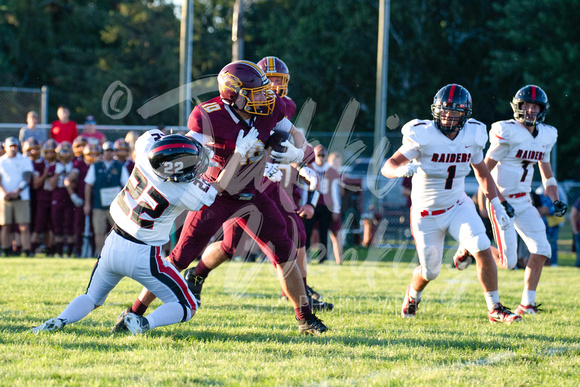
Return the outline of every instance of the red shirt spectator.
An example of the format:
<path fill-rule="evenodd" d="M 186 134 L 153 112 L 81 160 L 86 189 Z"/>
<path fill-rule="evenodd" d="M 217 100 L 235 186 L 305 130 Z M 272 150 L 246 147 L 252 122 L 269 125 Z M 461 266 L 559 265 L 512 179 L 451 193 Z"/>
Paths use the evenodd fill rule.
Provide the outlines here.
<path fill-rule="evenodd" d="M 77 123 L 69 119 L 70 115 L 70 112 L 68 108 L 64 106 L 60 106 L 57 111 L 57 113 L 59 120 L 54 121 L 51 128 L 50 137 L 58 143 L 65 141 L 67 141 L 72 144 L 74 140 L 77 136 Z"/>

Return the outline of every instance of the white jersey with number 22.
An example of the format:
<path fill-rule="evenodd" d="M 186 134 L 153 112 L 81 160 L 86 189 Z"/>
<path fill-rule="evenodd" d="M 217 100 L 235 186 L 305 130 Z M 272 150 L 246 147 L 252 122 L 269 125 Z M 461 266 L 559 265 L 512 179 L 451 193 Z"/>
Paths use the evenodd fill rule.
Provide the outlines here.
<path fill-rule="evenodd" d="M 148 159 L 147 155 L 153 144 L 165 135 L 159 130 L 150 130 L 137 139 L 135 147 L 137 156 L 134 169 L 126 185 L 112 203 L 110 209 L 112 218 L 119 227 L 135 238 L 149 245 L 158 246 L 165 244 L 169 239 L 169 235 L 176 217 L 185 210 L 196 211 L 213 203 L 217 194 L 216 190 L 205 181 L 197 177 L 193 182 L 187 183 L 165 181 L 155 173 Z"/>

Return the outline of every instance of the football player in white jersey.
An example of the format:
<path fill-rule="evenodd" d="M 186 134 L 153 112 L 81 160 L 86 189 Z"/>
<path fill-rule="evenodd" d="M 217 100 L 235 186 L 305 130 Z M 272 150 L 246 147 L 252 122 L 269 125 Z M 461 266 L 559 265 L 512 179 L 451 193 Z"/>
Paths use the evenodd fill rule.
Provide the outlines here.
<path fill-rule="evenodd" d="M 161 248 L 169 239 L 169 234 L 175 218 L 185 210 L 196 211 L 213 203 L 216 196 L 227 186 L 240 164 L 257 140 L 258 131 L 252 128 L 245 137 L 240 130 L 237 140 L 235 152 L 215 183 L 209 183 L 198 177 L 208 168 L 211 157 L 210 151 L 192 138 L 180 135 L 165 135 L 159 130 L 148 131 L 138 139 L 135 146 L 137 157 L 135 167 L 127 184 L 111 204 L 110 211 L 115 224 L 105 241 L 101 254 L 93 270 L 86 293 L 75 298 L 59 316 L 48 320 L 39 326 L 32 329 L 34 333 L 57 330 L 68 324 L 78 321 L 103 304 L 109 293 L 123 277 L 127 276 L 139 282 L 165 303 L 146 317 L 130 313 L 125 316 L 125 326 L 135 335 L 157 327 L 187 321 L 196 313 L 198 302 L 177 269 L 168 261 L 161 258 Z"/>
<path fill-rule="evenodd" d="M 487 141 L 486 125 L 471 118 L 472 102 L 470 94 L 463 86 L 450 84 L 438 90 L 431 107 L 433 120 L 412 120 L 403 127 L 403 145 L 382 166 L 382 174 L 389 178 L 413 176 L 412 189 L 411 227 L 420 263 L 414 270 L 411 284 L 407 288 L 401 313 L 402 318 L 414 317 L 424 288 L 439 275 L 441 266 L 446 232 L 472 252 L 477 262 L 477 274 L 483 288 L 488 309 L 488 317 L 491 323 L 501 322 L 509 324 L 522 319 L 500 303 L 497 282 L 497 268 L 490 250 L 490 241 L 486 234 L 484 225 L 478 215 L 473 202 L 464 192 L 465 177 L 473 167 L 476 177 L 486 196 L 492 203 L 496 220 L 503 228 L 509 226 L 509 218 L 498 198 L 495 186 L 483 159 L 483 149 Z"/>
<path fill-rule="evenodd" d="M 522 301 L 515 311 L 517 315 L 536 314 L 538 310 L 535 301 L 536 291 L 545 261 L 551 257 L 551 248 L 547 238 L 545 226 L 538 211 L 532 204 L 530 195 L 533 173 L 533 166 L 537 163 L 546 195 L 554 202 L 555 216 L 563 216 L 567 210 L 566 204 L 559 200 L 557 182 L 553 175 L 550 160 L 550 153 L 557 139 L 557 129 L 543 123 L 549 104 L 546 93 L 539 87 L 534 85 L 528 85 L 517 91 L 511 103 L 514 114 L 514 119 L 493 123 L 490 133 L 490 147 L 486 155 L 485 162 L 497 185 L 501 199 L 506 200 L 513 208 L 515 216 L 509 228 L 503 230 L 492 223 L 498 247 L 498 265 L 508 269 L 513 269 L 517 262 L 517 242 L 516 230 L 530 251 L 530 256 L 525 271 Z"/>

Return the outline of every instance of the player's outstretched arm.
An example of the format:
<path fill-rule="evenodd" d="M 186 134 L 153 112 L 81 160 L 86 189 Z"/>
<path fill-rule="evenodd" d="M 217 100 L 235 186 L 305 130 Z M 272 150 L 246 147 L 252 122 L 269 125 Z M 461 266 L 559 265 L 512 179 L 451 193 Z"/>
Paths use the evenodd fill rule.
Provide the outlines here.
<path fill-rule="evenodd" d="M 406 177 L 410 177 L 417 171 L 418 165 L 410 162 L 400 151 L 396 151 L 394 155 L 387 160 L 381 169 L 381 173 L 387 178 Z"/>

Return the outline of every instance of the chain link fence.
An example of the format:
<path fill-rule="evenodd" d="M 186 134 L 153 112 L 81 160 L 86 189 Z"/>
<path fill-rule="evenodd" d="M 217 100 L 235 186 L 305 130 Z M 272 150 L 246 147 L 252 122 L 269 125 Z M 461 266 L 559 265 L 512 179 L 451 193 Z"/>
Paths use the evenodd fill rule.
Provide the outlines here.
<path fill-rule="evenodd" d="M 45 86 L 41 88 L 27 88 L 5 87 L 0 87 L 0 123 L 14 123 L 25 122 L 28 111 L 37 111 L 40 115 L 39 124 L 47 124 L 48 96 L 48 87 Z"/>

